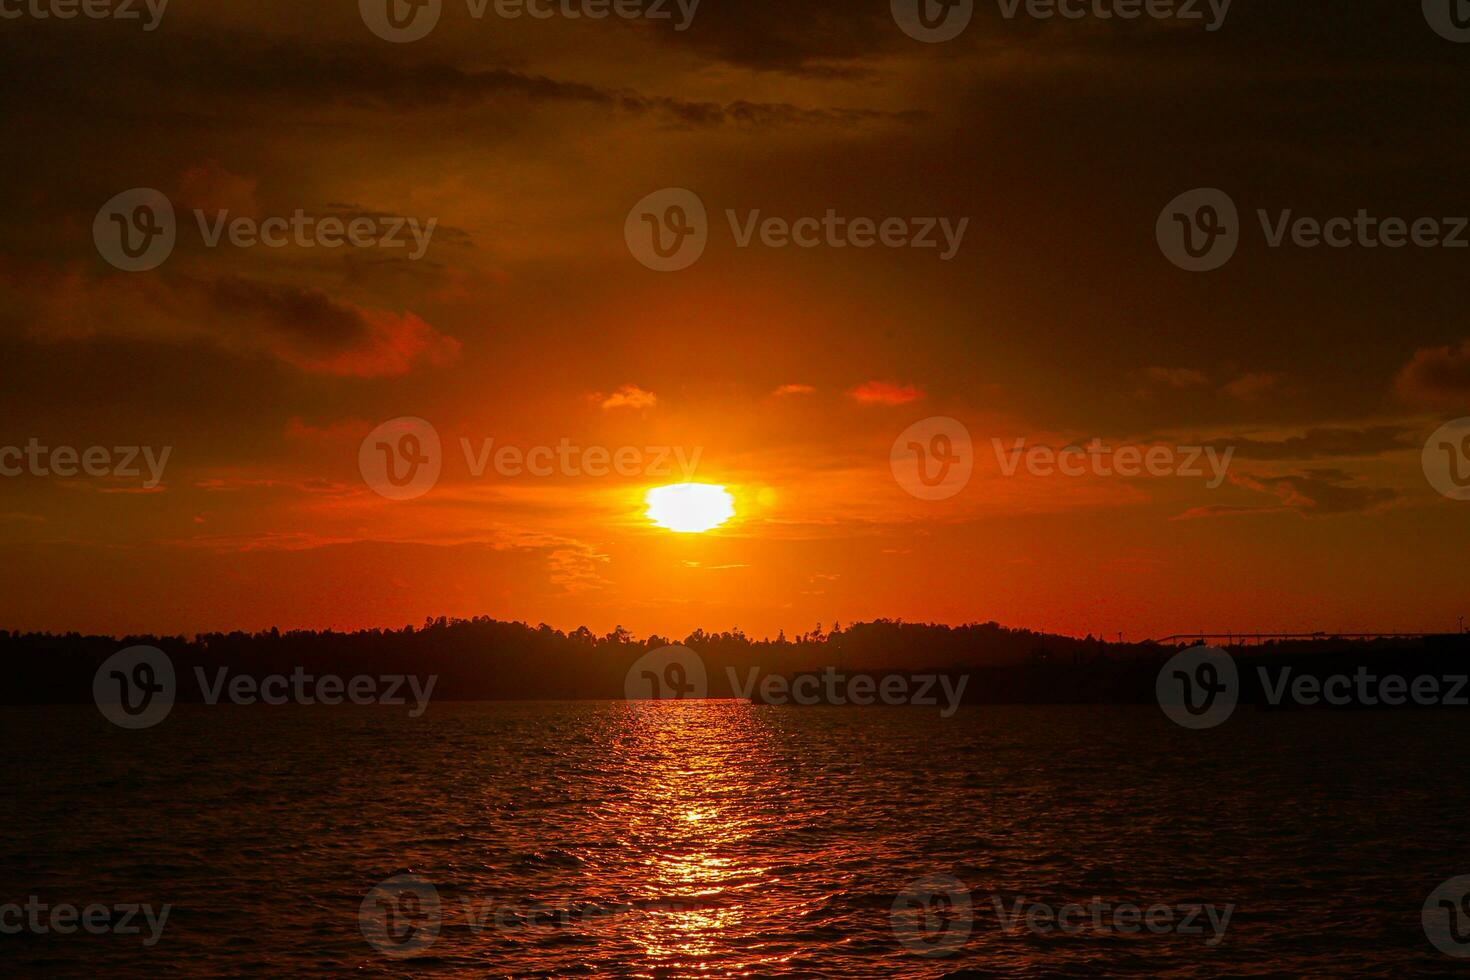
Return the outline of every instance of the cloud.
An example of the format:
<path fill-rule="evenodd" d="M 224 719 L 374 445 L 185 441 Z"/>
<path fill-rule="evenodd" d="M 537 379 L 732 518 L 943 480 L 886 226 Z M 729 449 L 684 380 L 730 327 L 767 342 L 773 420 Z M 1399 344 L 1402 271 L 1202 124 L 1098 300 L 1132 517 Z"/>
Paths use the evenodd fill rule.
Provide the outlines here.
<path fill-rule="evenodd" d="M 920 400 L 925 397 L 923 391 L 913 385 L 898 385 L 894 383 L 874 380 L 862 383 L 849 391 L 849 396 L 861 404 L 870 405 L 897 406 Z"/>
<path fill-rule="evenodd" d="M 1179 389 L 1206 385 L 1210 379 L 1202 372 L 1194 369 L 1182 368 L 1171 368 L 1159 366 L 1149 366 L 1140 372 L 1145 379 L 1156 384 Z"/>
<path fill-rule="evenodd" d="M 612 411 L 620 409 L 645 410 L 657 407 L 658 399 L 655 394 L 632 384 L 622 386 L 610 396 L 598 395 L 594 397 L 600 401 L 600 406 L 603 411 Z"/>
<path fill-rule="evenodd" d="M 239 279 L 225 279 L 212 284 L 209 300 L 222 312 L 247 318 L 265 326 L 271 335 L 267 348 L 276 356 L 308 372 L 366 378 L 404 375 L 420 362 L 439 366 L 453 361 L 461 350 L 458 340 L 440 334 L 415 314 L 367 309 L 333 299 L 319 290 L 267 284 Z"/>
<path fill-rule="evenodd" d="M 1397 490 L 1358 485 L 1354 476 L 1338 469 L 1311 469 L 1303 472 L 1275 477 L 1243 475 L 1231 475 L 1231 482 L 1244 489 L 1277 498 L 1277 504 L 1237 505 L 1212 505 L 1193 509 L 1177 516 L 1175 520 L 1274 513 L 1296 513 L 1305 517 L 1323 517 L 1380 511 L 1400 497 Z"/>
<path fill-rule="evenodd" d="M 778 387 L 773 391 L 773 395 L 780 397 L 783 396 L 813 394 L 817 389 L 810 385 L 796 383 L 798 384 L 784 384 Z"/>
<path fill-rule="evenodd" d="M 1414 405 L 1435 409 L 1470 410 L 1470 339 L 1466 339 L 1457 349 L 1449 346 L 1418 350 L 1396 379 L 1396 391 L 1403 400 Z"/>
<path fill-rule="evenodd" d="M 1278 375 L 1262 372 L 1253 372 L 1244 375 L 1224 385 L 1222 389 L 1226 394 L 1241 401 L 1254 401 L 1278 385 L 1281 379 Z"/>
<path fill-rule="evenodd" d="M 1306 460 L 1349 457 L 1356 458 L 1372 457 L 1415 447 L 1417 429 L 1401 425 L 1385 424 L 1361 428 L 1331 427 L 1311 428 L 1304 433 L 1275 440 L 1267 440 L 1244 437 L 1230 437 L 1209 441 L 1206 445 L 1220 452 L 1233 449 L 1236 458 L 1262 460 Z"/>
<path fill-rule="evenodd" d="M 176 205 L 213 212 L 226 210 L 235 215 L 257 216 L 262 212 L 257 197 L 258 178 L 231 173 L 214 160 L 186 169 L 180 177 Z"/>
<path fill-rule="evenodd" d="M 1151 393 L 1148 389 L 1167 388 L 1181 391 L 1215 386 L 1209 375 L 1197 369 L 1175 367 L 1149 366 L 1136 373 L 1147 385 L 1139 394 L 1147 395 Z M 1234 399 L 1246 402 L 1254 401 L 1279 384 L 1280 376 L 1265 372 L 1250 372 L 1219 386 L 1219 390 Z"/>
<path fill-rule="evenodd" d="M 27 305 L 30 336 L 41 341 L 85 341 L 109 336 L 154 343 L 209 343 L 240 356 L 267 356 L 309 373 L 366 378 L 402 376 L 420 365 L 440 366 L 456 360 L 461 346 L 457 339 L 440 333 L 417 315 L 362 307 L 336 298 L 318 289 L 232 277 L 211 280 L 150 276 L 111 276 L 94 279 L 76 273 L 30 276 L 16 302 Z M 20 287 L 19 279 L 0 281 L 0 286 Z"/>
<path fill-rule="evenodd" d="M 79 78 L 65 78 L 52 87 L 42 81 L 57 62 L 86 62 L 105 57 L 112 66 L 110 99 L 125 91 L 131 99 L 157 104 L 197 105 L 200 100 L 230 99 L 233 105 L 267 105 L 281 113 L 315 112 L 325 102 L 378 114 L 383 110 L 412 112 L 443 107 L 468 108 L 496 103 L 581 106 L 651 118 L 674 126 L 766 128 L 813 126 L 849 127 L 872 122 L 913 122 L 928 117 L 927 110 L 803 106 L 781 101 L 695 101 L 618 86 L 571 81 L 501 66 L 471 67 L 440 61 L 405 63 L 387 58 L 372 45 L 336 46 L 261 38 L 226 32 L 191 36 L 186 43 L 159 47 L 147 36 L 108 40 L 104 51 L 96 41 L 57 40 L 57 36 L 29 30 L 24 40 L 9 30 L 0 36 L 0 105 L 24 105 L 43 95 L 90 112 L 114 112 Z M 119 55 L 117 44 L 137 46 Z"/>

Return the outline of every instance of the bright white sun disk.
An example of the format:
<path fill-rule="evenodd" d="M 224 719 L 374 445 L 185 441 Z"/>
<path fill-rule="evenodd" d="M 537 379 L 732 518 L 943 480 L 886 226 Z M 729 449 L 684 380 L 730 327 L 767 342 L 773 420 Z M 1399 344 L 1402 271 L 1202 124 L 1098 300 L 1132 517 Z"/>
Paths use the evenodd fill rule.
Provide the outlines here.
<path fill-rule="evenodd" d="M 734 501 L 730 493 L 720 485 L 687 483 L 650 489 L 644 498 L 648 506 L 647 515 L 656 525 L 680 533 L 700 533 L 722 525 L 734 516 Z"/>

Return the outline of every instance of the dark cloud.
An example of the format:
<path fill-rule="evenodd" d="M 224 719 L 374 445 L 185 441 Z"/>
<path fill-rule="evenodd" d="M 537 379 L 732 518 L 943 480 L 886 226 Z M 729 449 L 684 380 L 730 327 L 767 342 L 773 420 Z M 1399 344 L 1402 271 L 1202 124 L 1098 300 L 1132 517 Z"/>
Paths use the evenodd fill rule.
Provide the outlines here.
<path fill-rule="evenodd" d="M 1397 490 L 1360 485 L 1355 476 L 1338 469 L 1322 468 L 1281 476 L 1232 475 L 1231 482 L 1236 486 L 1275 498 L 1278 503 L 1253 505 L 1209 505 L 1192 509 L 1178 516 L 1176 520 L 1269 513 L 1296 513 L 1306 517 L 1327 517 L 1376 511 L 1393 503 L 1400 496 Z"/>
<path fill-rule="evenodd" d="M 1449 346 L 1419 350 L 1398 375 L 1396 389 L 1401 398 L 1413 405 L 1437 409 L 1470 411 L 1470 340 L 1465 340 L 1457 348 Z"/>
<path fill-rule="evenodd" d="M 1236 437 L 1212 440 L 1206 444 L 1221 452 L 1233 449 L 1236 458 L 1260 460 L 1309 460 L 1333 458 L 1365 458 L 1417 447 L 1415 441 L 1417 430 L 1405 425 L 1383 424 L 1363 428 L 1323 427 L 1309 429 L 1305 433 L 1276 440 L 1264 440 L 1245 437 Z"/>
<path fill-rule="evenodd" d="M 419 367 L 448 364 L 459 355 L 460 341 L 441 333 L 415 314 L 363 307 L 330 295 L 320 289 L 227 276 L 215 279 L 196 279 L 185 275 L 89 277 L 76 272 L 46 275 L 33 271 L 25 277 L 0 277 L 0 293 L 19 314 L 18 321 L 31 340 L 45 344 L 84 343 L 118 339 L 157 344 L 209 344 L 241 357 L 257 358 L 263 355 L 310 373 L 363 378 L 399 376 Z"/>
<path fill-rule="evenodd" d="M 69 105 L 85 115 L 129 116 L 142 106 L 206 118 L 215 114 L 219 99 L 229 99 L 234 111 L 259 102 L 299 117 L 311 117 L 327 105 L 359 109 L 366 113 L 386 108 L 397 112 L 464 107 L 493 102 L 508 104 L 549 103 L 619 111 L 684 126 L 730 125 L 754 128 L 801 126 L 851 126 L 877 120 L 913 121 L 926 115 L 922 110 L 889 111 L 860 107 L 801 106 L 785 102 L 739 100 L 723 103 L 686 99 L 628 88 L 564 80 L 504 67 L 470 67 L 447 61 L 394 62 L 378 45 L 267 41 L 246 35 L 193 37 L 182 43 L 164 44 L 152 38 L 66 39 L 53 33 L 22 29 L 0 37 L 0 104 L 19 111 L 39 98 Z M 95 60 L 106 62 L 108 86 L 100 93 L 87 74 L 56 74 L 55 65 Z"/>

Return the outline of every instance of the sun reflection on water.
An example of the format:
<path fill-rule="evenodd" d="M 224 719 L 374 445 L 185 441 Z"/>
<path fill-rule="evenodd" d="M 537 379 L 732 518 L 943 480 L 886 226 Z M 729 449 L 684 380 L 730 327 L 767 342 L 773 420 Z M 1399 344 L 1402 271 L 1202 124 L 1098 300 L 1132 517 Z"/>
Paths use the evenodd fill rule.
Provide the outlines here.
<path fill-rule="evenodd" d="M 731 962 L 731 937 L 741 934 L 755 894 L 770 869 L 755 860 L 753 843 L 771 817 L 763 788 L 769 770 L 763 770 L 772 733 L 764 727 L 753 705 L 743 702 L 645 702 L 629 704 L 625 764 L 632 793 L 627 803 L 631 843 L 642 852 L 649 908 L 631 935 L 651 966 L 709 973 L 711 956 L 720 953 L 720 976 L 756 974 L 764 957 L 753 953 L 746 962 Z"/>

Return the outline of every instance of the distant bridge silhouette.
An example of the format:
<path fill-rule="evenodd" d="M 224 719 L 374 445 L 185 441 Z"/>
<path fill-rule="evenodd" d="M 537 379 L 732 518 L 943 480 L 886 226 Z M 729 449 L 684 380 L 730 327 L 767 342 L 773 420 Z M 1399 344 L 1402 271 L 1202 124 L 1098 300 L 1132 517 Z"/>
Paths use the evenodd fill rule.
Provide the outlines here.
<path fill-rule="evenodd" d="M 1268 640 L 1325 640 L 1342 639 L 1363 640 L 1386 639 L 1420 639 L 1432 636 L 1453 635 L 1435 632 L 1343 632 L 1319 631 L 1311 633 L 1260 632 L 1192 633 L 1174 634 L 1150 641 L 1164 646 L 1186 640 L 1215 640 L 1264 642 Z"/>

